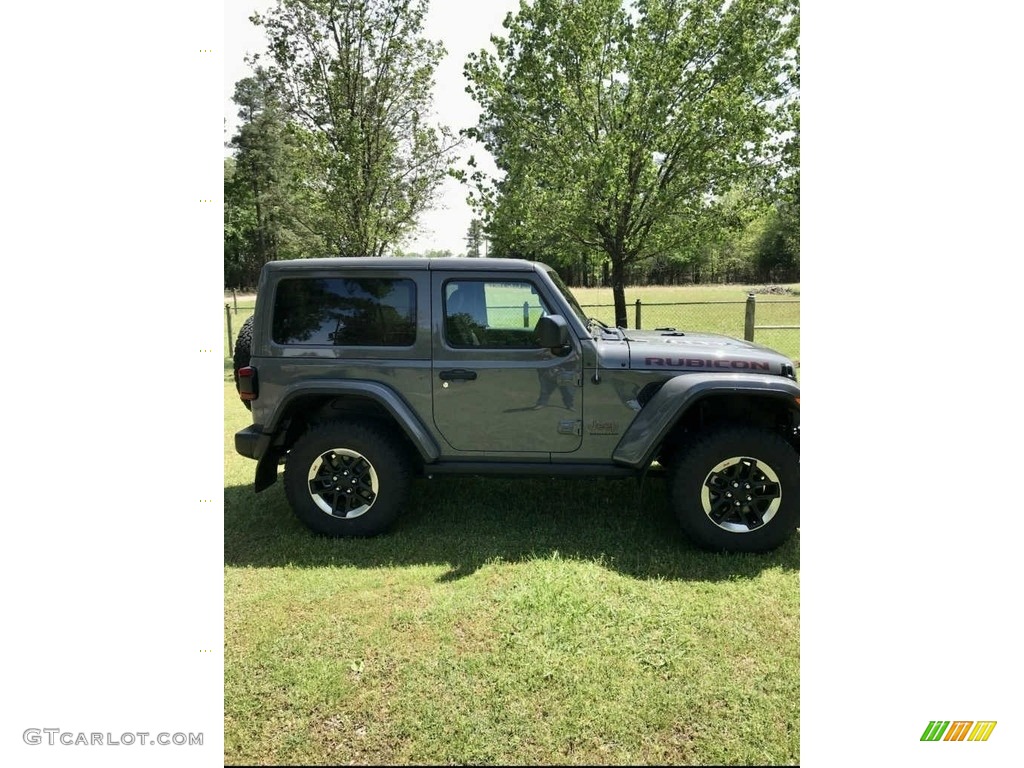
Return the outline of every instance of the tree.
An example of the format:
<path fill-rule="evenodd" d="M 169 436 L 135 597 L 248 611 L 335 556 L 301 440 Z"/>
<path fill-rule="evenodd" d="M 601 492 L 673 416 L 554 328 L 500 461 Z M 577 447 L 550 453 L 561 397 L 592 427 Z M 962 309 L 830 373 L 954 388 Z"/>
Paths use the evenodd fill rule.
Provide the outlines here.
<path fill-rule="evenodd" d="M 247 287 L 255 284 L 255 276 L 262 265 L 259 260 L 256 248 L 252 247 L 260 238 L 251 236 L 257 229 L 247 186 L 239 181 L 236 175 L 236 163 L 234 158 L 229 157 L 224 160 L 224 272 L 225 287 Z"/>
<path fill-rule="evenodd" d="M 724 195 L 716 209 L 720 223 L 717 231 L 703 243 L 693 269 L 694 277 L 727 282 L 770 282 L 799 280 L 799 236 L 793 230 L 799 226 L 798 220 L 792 217 L 787 199 L 778 188 L 765 188 L 762 184 L 736 185 Z"/>
<path fill-rule="evenodd" d="M 400 249 L 394 249 L 390 254 L 397 258 L 426 258 L 430 259 L 441 258 L 449 258 L 455 255 L 448 249 L 428 249 L 422 252 L 414 251 L 404 251 Z"/>
<path fill-rule="evenodd" d="M 467 247 L 466 256 L 471 257 L 480 257 L 484 238 L 483 223 L 479 218 L 473 218 L 470 223 L 466 237 L 466 243 Z"/>
<path fill-rule="evenodd" d="M 778 182 L 778 210 L 785 234 L 786 244 L 792 258 L 799 264 L 800 246 L 800 180 L 799 159 L 800 155 L 799 134 L 799 102 L 789 111 L 791 134 L 783 149 L 786 158 L 785 167 L 792 170 Z"/>
<path fill-rule="evenodd" d="M 497 51 L 472 54 L 465 68 L 470 92 L 483 108 L 479 124 L 467 132 L 493 154 L 501 176 L 495 180 L 475 171 L 476 199 L 485 212 L 497 254 L 499 247 L 565 256 L 584 249 L 609 259 L 617 325 L 626 325 L 624 288 L 627 267 L 639 261 L 697 251 L 716 219 L 707 215 L 724 192 L 764 165 L 784 162 L 777 146 L 786 105 L 797 96 L 792 76 L 798 32 L 796 3 L 791 0 L 639 0 L 626 9 L 620 0 L 535 0 L 504 20 L 508 36 L 491 38 Z"/>
<path fill-rule="evenodd" d="M 298 177 L 299 153 L 294 126 L 290 125 L 283 110 L 277 85 L 264 69 L 258 67 L 252 76 L 237 82 L 233 99 L 239 108 L 240 127 L 229 143 L 235 155 L 225 161 L 225 285 L 253 286 L 264 263 L 271 260 L 312 254 L 322 251 L 322 243 L 303 221 L 304 211 L 303 188 Z"/>
<path fill-rule="evenodd" d="M 282 101 L 302 140 L 303 176 L 309 197 L 308 222 L 328 246 L 328 252 L 343 256 L 379 256 L 413 229 L 420 213 L 429 206 L 437 187 L 448 171 L 455 142 L 447 128 L 430 125 L 431 95 L 436 67 L 444 52 L 442 45 L 420 37 L 428 0 L 279 0 L 275 8 L 251 19 L 267 32 L 271 62 L 268 71 L 281 87 Z"/>

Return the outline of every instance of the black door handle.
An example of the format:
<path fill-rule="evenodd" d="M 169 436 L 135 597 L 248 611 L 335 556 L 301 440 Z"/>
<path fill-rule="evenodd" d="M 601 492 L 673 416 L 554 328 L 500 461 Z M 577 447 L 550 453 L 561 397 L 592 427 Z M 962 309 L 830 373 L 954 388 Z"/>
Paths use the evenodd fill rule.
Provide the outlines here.
<path fill-rule="evenodd" d="M 441 380 L 447 381 L 452 380 L 464 380 L 469 381 L 477 379 L 477 374 L 475 371 L 464 369 L 450 369 L 441 371 L 439 375 Z"/>

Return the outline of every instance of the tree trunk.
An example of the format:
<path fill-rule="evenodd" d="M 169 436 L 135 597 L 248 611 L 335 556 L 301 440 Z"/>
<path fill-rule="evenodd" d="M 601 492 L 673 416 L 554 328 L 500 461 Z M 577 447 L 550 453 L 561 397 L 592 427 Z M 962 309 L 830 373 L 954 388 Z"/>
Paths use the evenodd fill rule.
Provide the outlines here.
<path fill-rule="evenodd" d="M 256 221 L 257 247 L 258 252 L 257 259 L 259 269 L 269 261 L 266 243 L 266 230 L 261 208 L 260 199 L 260 188 L 258 182 L 254 179 L 252 183 Z"/>
<path fill-rule="evenodd" d="M 611 278 L 613 293 L 615 313 L 615 326 L 624 328 L 627 327 L 627 315 L 624 291 L 625 285 L 624 260 L 621 254 L 611 255 Z"/>

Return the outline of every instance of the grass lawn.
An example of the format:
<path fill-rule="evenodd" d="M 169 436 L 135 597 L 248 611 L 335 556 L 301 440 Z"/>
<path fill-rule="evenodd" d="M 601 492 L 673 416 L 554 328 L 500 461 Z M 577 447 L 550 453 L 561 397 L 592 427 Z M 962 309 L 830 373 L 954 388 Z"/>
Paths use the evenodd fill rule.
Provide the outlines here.
<path fill-rule="evenodd" d="M 233 433 L 250 422 L 237 398 L 225 365 L 225 753 L 226 764 L 795 764 L 799 762 L 799 536 L 771 555 L 726 556 L 701 553 L 684 540 L 667 510 L 664 483 L 649 481 L 638 504 L 638 488 L 630 481 L 572 480 L 419 480 L 393 534 L 369 540 L 329 540 L 311 534 L 291 515 L 280 483 L 258 495 L 251 493 L 254 463 L 234 454 Z"/>

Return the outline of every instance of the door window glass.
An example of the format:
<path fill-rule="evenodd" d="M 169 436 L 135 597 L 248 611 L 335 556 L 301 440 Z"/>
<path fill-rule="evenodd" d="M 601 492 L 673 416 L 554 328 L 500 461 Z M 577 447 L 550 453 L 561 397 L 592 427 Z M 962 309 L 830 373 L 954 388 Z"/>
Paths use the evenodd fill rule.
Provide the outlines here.
<path fill-rule="evenodd" d="M 445 338 L 450 346 L 458 348 L 474 347 L 528 349 L 540 347 L 533 332 L 537 321 L 550 310 L 532 283 L 524 281 L 454 279 L 446 282 L 444 288 Z"/>

